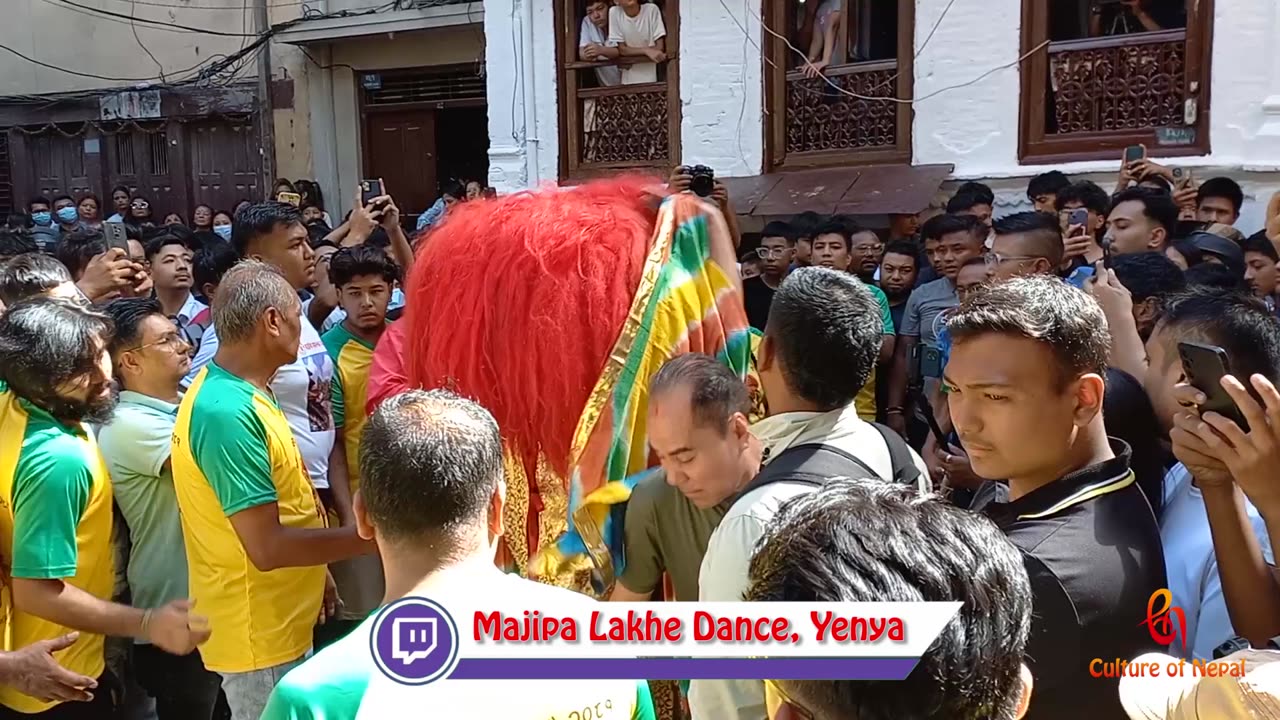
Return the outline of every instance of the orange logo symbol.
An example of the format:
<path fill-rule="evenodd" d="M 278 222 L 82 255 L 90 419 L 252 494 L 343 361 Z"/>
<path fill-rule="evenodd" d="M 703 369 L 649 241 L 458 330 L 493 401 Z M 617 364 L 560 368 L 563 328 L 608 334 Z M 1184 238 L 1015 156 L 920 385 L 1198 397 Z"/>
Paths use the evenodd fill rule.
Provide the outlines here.
<path fill-rule="evenodd" d="M 1175 639 L 1180 638 L 1184 651 L 1186 643 L 1185 614 L 1181 608 L 1173 605 L 1171 591 L 1166 588 L 1154 592 L 1148 600 L 1147 619 L 1139 624 L 1148 626 L 1152 639 L 1158 643 L 1165 646 L 1172 645 Z M 1156 606 L 1157 600 L 1163 600 L 1162 606 L 1157 611 Z M 1176 618 L 1176 633 L 1174 624 Z"/>

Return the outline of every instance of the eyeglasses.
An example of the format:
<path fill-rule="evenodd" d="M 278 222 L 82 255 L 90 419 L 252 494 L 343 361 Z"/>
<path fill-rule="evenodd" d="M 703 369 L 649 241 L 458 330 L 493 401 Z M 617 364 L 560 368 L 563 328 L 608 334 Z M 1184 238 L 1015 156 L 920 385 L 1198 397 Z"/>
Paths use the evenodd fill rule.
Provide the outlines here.
<path fill-rule="evenodd" d="M 815 720 L 815 715 L 790 697 L 777 681 L 771 680 L 765 680 L 766 687 L 770 690 L 793 710 L 796 715 L 804 720 Z"/>
<path fill-rule="evenodd" d="M 131 207 L 133 208 L 142 209 L 149 208 L 149 203 L 145 201 L 136 200 L 131 202 Z"/>
<path fill-rule="evenodd" d="M 187 346 L 186 339 L 176 332 L 165 334 L 161 339 L 152 342 L 144 344 L 127 349 L 123 352 L 132 352 L 141 351 L 153 347 L 164 346 L 170 349 L 178 349 Z"/>
<path fill-rule="evenodd" d="M 1009 262 L 1031 261 L 1041 259 L 1041 256 L 1007 256 L 996 253 L 987 253 L 984 257 L 988 265 L 993 266 L 1000 265 Z"/>
<path fill-rule="evenodd" d="M 784 258 L 788 248 L 777 248 L 761 247 L 756 249 L 756 253 L 759 258 L 767 260 L 770 259 L 779 259 Z"/>

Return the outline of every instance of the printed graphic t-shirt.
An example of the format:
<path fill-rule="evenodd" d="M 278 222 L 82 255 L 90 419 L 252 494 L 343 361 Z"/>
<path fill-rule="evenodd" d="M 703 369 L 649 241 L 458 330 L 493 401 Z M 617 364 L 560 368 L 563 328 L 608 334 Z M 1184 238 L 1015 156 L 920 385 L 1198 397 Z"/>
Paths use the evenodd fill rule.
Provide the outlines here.
<path fill-rule="evenodd" d="M 334 373 L 333 364 L 319 334 L 306 317 L 308 304 L 304 302 L 298 357 L 294 362 L 279 368 L 270 385 L 276 402 L 287 420 L 302 456 L 313 487 L 320 489 L 328 489 L 328 464 L 335 437 L 332 413 L 331 384 Z M 200 370 L 211 362 L 219 347 L 215 326 L 211 326 L 202 339 L 199 350 L 193 358 L 184 386 L 190 385 Z"/>
<path fill-rule="evenodd" d="M 198 376 L 181 403 L 173 435 L 172 470 L 186 547 L 191 597 L 209 620 L 212 635 L 200 650 L 206 668 L 216 672 L 245 672 L 268 668 L 297 659 L 309 650 L 324 588 L 325 566 L 281 568 L 265 572 L 254 566 L 229 519 L 234 513 L 275 502 L 282 527 L 319 528 L 326 526 L 288 423 L 273 399 L 248 382 L 211 363 Z"/>
<path fill-rule="evenodd" d="M 6 384 L 0 381 L 0 422 L 6 442 L 0 443 L 0 557 L 14 578 L 46 580 L 55 578 L 105 601 L 111 599 L 115 576 L 112 549 L 112 495 L 108 471 L 92 434 L 82 425 L 69 426 L 9 391 Z M 12 651 L 69 633 L 72 629 L 13 608 L 11 594 L 6 587 L 0 607 L 0 649 Z M 73 645 L 54 654 L 55 660 L 69 671 L 97 679 L 104 671 L 104 636 L 83 631 Z M 0 704 L 22 713 L 39 713 L 57 704 L 39 701 L 8 686 L 0 686 Z"/>

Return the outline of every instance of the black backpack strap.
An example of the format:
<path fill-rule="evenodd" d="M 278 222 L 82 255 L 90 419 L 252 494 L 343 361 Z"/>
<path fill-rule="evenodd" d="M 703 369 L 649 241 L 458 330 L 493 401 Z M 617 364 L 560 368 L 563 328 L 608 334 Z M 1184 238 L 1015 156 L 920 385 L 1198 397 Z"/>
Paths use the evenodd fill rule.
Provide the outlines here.
<path fill-rule="evenodd" d="M 740 493 L 740 497 L 758 488 L 778 482 L 798 482 L 820 486 L 833 477 L 848 477 L 855 479 L 878 478 L 879 476 L 853 455 L 833 446 L 819 443 L 814 443 L 790 447 L 767 464 Z"/>
<path fill-rule="evenodd" d="M 893 475 L 892 482 L 914 486 L 925 492 L 931 489 L 928 483 L 922 483 L 922 474 L 915 462 L 910 448 L 899 434 L 891 429 L 879 423 L 872 423 L 885 441 L 890 456 Z"/>

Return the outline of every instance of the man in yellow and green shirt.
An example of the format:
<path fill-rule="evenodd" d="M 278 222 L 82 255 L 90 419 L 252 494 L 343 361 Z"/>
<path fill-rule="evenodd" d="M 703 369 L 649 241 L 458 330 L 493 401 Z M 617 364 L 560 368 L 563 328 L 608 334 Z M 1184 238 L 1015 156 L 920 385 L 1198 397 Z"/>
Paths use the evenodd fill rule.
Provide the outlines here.
<path fill-rule="evenodd" d="M 114 583 L 111 487 L 108 472 L 87 424 L 109 420 L 116 403 L 108 345 L 112 333 L 109 319 L 73 300 L 40 297 L 16 303 L 0 319 L 0 423 L 7 441 L 0 444 L 0 550 L 11 582 L 0 596 L 2 650 L 11 651 L 80 631 L 75 642 L 53 653 L 56 661 L 71 672 L 98 680 L 96 691 L 90 684 L 79 689 L 94 692 L 91 701 L 62 706 L 58 702 L 31 697 L 10 686 L 0 687 L 0 715 L 20 713 L 37 717 L 46 713 L 68 718 L 109 717 L 112 702 L 104 659 L 104 636 L 138 637 L 179 656 L 190 652 L 208 636 L 203 619 L 188 614 L 185 599 L 154 610 L 142 610 L 110 602 Z"/>
<path fill-rule="evenodd" d="M 334 378 L 331 387 L 336 440 L 329 467 L 346 467 L 349 487 L 338 487 L 337 474 L 331 477 L 338 522 L 345 526 L 355 525 L 349 500 L 359 487 L 359 444 L 366 417 L 367 386 L 374 348 L 387 327 L 386 317 L 392 293 L 400 271 L 383 250 L 367 243 L 341 249 L 329 257 L 329 278 L 337 293 L 343 320 L 324 334 L 322 340 L 335 366 Z M 346 634 L 380 604 L 384 590 L 381 562 L 376 555 L 367 555 L 333 564 L 331 570 L 344 605 L 342 621 L 336 625 L 337 633 L 323 632 L 327 639 Z M 317 643 L 324 644 L 318 634 Z"/>
<path fill-rule="evenodd" d="M 212 310 L 219 336 L 219 351 L 196 378 L 180 404 L 173 437 L 172 460 L 174 484 L 182 522 L 192 596 L 219 630 L 201 650 L 207 668 L 224 676 L 222 684 L 234 720 L 257 720 L 275 683 L 311 650 L 313 626 L 335 615 L 339 604 L 324 565 L 373 550 L 350 529 L 329 529 L 287 421 L 268 387 L 278 368 L 296 360 L 303 319 L 297 293 L 277 270 L 258 261 L 244 261 L 226 274 Z"/>

